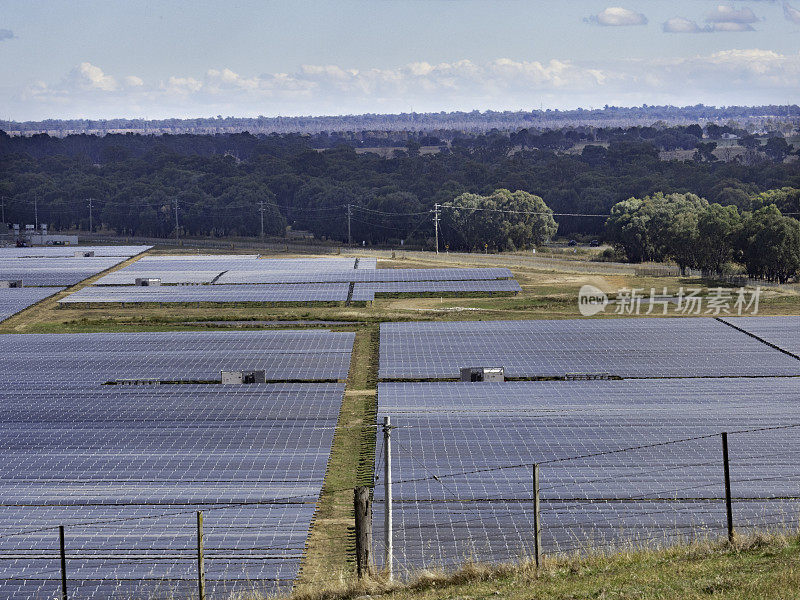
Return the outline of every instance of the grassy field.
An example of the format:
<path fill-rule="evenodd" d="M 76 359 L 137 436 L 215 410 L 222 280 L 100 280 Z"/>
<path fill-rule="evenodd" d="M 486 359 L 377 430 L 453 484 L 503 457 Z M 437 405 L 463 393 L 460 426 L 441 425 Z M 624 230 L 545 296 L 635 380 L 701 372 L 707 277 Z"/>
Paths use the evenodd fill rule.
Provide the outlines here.
<path fill-rule="evenodd" d="M 391 584 L 379 581 L 350 585 L 331 586 L 311 591 L 297 591 L 295 600 L 342 600 L 350 598 L 390 598 L 394 600 L 474 600 L 492 598 L 515 600 L 588 600 L 593 599 L 612 600 L 697 600 L 711 598 L 746 600 L 762 600 L 795 599 L 800 597 L 800 541 L 796 533 L 750 537 L 733 544 L 704 542 L 661 549 L 624 551 L 612 554 L 600 554 L 581 557 L 565 557 L 549 561 L 538 571 L 529 563 L 494 566 L 468 564 L 454 573 L 422 572 L 406 584 Z"/>

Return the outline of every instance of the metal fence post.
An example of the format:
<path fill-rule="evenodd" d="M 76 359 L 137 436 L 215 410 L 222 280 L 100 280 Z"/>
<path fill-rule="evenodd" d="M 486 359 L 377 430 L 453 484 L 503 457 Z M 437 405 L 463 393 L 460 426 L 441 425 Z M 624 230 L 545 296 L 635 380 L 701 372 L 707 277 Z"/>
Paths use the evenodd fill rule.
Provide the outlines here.
<path fill-rule="evenodd" d="M 205 580 L 204 557 L 203 530 L 203 511 L 197 511 L 197 549 L 198 571 L 198 584 L 199 600 L 205 600 Z"/>
<path fill-rule="evenodd" d="M 540 494 L 539 471 L 539 464 L 533 464 L 533 488 L 534 510 L 533 516 L 534 534 L 534 555 L 536 568 L 539 569 L 541 562 L 541 530 L 540 507 Z"/>
<path fill-rule="evenodd" d="M 389 581 L 393 579 L 393 551 L 392 494 L 391 451 L 391 422 L 389 416 L 384 416 L 384 442 L 385 448 L 384 483 L 385 505 L 385 520 L 384 524 L 385 532 L 385 567 Z"/>
<path fill-rule="evenodd" d="M 733 517 L 732 510 L 731 488 L 730 479 L 729 458 L 727 432 L 721 432 L 722 442 L 724 474 L 725 495 L 727 522 L 728 538 L 730 543 L 732 543 L 734 539 Z"/>
<path fill-rule="evenodd" d="M 59 529 L 60 554 L 61 570 L 62 600 L 68 600 L 66 566 L 65 543 L 65 528 L 62 524 Z"/>

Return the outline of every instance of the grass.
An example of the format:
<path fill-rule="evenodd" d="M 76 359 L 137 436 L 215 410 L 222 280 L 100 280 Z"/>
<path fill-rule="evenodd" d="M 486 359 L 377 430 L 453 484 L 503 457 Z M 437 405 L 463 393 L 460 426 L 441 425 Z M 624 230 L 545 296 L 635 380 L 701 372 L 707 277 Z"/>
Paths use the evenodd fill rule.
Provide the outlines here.
<path fill-rule="evenodd" d="M 388 582 L 379 579 L 329 585 L 312 590 L 297 590 L 292 596 L 292 600 L 344 600 L 367 597 L 397 600 L 473 600 L 491 598 L 558 600 L 599 599 L 633 600 L 698 599 L 715 598 L 765 600 L 800 598 L 800 538 L 795 532 L 739 537 L 734 543 L 705 541 L 654 549 L 634 548 L 617 552 L 597 552 L 582 556 L 570 556 L 548 559 L 538 572 L 530 561 L 496 565 L 468 563 L 452 572 L 432 570 L 418 572 L 405 582 Z"/>
<path fill-rule="evenodd" d="M 343 580 L 352 579 L 354 573 L 353 500 L 352 489 L 358 485 L 371 485 L 374 467 L 375 433 L 374 425 L 377 406 L 376 385 L 379 335 L 377 325 L 359 329 L 356 333 L 350 370 L 320 499 L 301 567 L 301 573 L 295 585 L 296 590 L 313 590 L 333 575 Z"/>

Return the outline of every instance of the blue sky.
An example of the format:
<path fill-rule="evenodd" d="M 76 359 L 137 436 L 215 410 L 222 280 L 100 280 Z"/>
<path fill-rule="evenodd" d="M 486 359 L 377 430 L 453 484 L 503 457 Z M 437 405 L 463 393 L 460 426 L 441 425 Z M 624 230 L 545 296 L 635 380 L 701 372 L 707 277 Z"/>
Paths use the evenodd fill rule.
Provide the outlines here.
<path fill-rule="evenodd" d="M 256 116 L 489 109 L 571 108 L 581 106 L 706 103 L 720 105 L 800 102 L 800 0 L 731 2 L 699 0 L 632 0 L 627 2 L 583 0 L 505 1 L 501 0 L 235 1 L 0 0 L 0 119 L 143 117 L 154 118 L 225 115 Z"/>

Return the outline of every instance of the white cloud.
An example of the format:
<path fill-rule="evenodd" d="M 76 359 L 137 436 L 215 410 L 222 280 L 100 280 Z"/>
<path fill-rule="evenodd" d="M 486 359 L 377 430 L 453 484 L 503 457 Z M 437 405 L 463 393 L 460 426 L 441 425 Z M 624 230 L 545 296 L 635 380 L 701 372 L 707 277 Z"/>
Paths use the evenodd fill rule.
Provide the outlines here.
<path fill-rule="evenodd" d="M 649 22 L 645 15 L 622 7 L 608 7 L 599 13 L 588 18 L 587 21 L 603 26 L 632 26 L 645 25 Z"/>
<path fill-rule="evenodd" d="M 16 37 L 15 36 L 12 30 L 6 29 L 0 29 L 0 41 L 4 41 L 9 39 L 13 39 Z"/>
<path fill-rule="evenodd" d="M 11 110 L 15 118 L 90 116 L 161 116 L 292 114 L 334 114 L 368 112 L 406 112 L 412 108 L 419 111 L 490 109 L 527 109 L 545 102 L 552 106 L 586 106 L 607 104 L 750 104 L 782 102 L 800 87 L 800 54 L 783 54 L 770 50 L 745 47 L 685 58 L 629 59 L 578 62 L 557 58 L 535 62 L 502 57 L 485 63 L 465 59 L 440 63 L 416 62 L 385 69 L 353 69 L 341 64 L 306 65 L 291 73 L 241 74 L 226 68 L 209 69 L 202 76 L 176 75 L 154 84 L 133 76 L 115 78 L 88 62 L 81 65 L 60 83 L 52 86 L 40 81 L 26 88 Z M 675 30 L 692 30 L 692 22 L 668 21 Z"/>
<path fill-rule="evenodd" d="M 733 22 L 716 22 L 711 25 L 711 31 L 718 32 L 743 32 L 756 31 L 749 23 Z"/>
<path fill-rule="evenodd" d="M 118 86 L 114 77 L 104 73 L 102 69 L 88 62 L 82 62 L 69 73 L 68 82 L 74 86 L 82 89 L 93 90 L 98 90 L 108 92 L 116 90 Z"/>
<path fill-rule="evenodd" d="M 670 33 L 699 33 L 703 32 L 696 22 L 690 20 L 682 17 L 675 17 L 664 22 L 662 26 L 662 31 Z"/>
<path fill-rule="evenodd" d="M 166 84 L 162 83 L 161 86 L 166 92 L 176 94 L 187 94 L 200 91 L 202 84 L 199 80 L 189 77 L 180 77 L 170 76 L 167 81 Z"/>
<path fill-rule="evenodd" d="M 131 75 L 127 76 L 123 79 L 125 86 L 130 87 L 140 87 L 144 85 L 144 81 L 138 76 Z"/>
<path fill-rule="evenodd" d="M 783 9 L 784 15 L 786 19 L 797 24 L 800 24 L 800 10 L 797 9 L 791 6 L 787 3 L 783 3 Z"/>
<path fill-rule="evenodd" d="M 733 6 L 725 4 L 719 4 L 712 10 L 706 13 L 706 21 L 712 23 L 738 23 L 747 24 L 757 22 L 758 19 L 750 8 L 746 7 L 736 10 Z"/>

